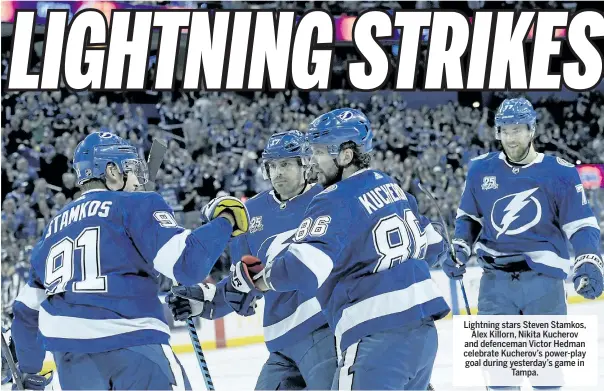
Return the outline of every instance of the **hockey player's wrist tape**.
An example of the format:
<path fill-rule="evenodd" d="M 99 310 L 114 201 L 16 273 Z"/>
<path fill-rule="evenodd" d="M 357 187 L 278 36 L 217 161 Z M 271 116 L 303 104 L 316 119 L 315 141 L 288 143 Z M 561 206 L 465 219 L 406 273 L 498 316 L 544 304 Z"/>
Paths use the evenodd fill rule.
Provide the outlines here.
<path fill-rule="evenodd" d="M 574 265 L 574 269 L 575 271 L 582 265 L 586 263 L 590 263 L 596 266 L 600 272 L 600 273 L 604 275 L 604 263 L 603 261 L 598 255 L 594 254 L 584 254 L 578 257 L 577 257 Z"/>

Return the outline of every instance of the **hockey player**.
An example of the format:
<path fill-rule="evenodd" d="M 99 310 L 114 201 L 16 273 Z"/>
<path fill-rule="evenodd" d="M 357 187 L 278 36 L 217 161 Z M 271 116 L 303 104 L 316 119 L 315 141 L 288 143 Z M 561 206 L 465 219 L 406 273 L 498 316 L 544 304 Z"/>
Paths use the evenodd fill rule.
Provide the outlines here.
<path fill-rule="evenodd" d="M 12 328 L 20 370 L 25 388 L 40 389 L 46 385 L 37 373 L 41 370 L 45 353 L 42 347 L 53 353 L 61 386 L 65 389 L 155 389 L 190 388 L 185 374 L 168 344 L 170 333 L 158 296 L 157 271 L 184 284 L 194 284 L 204 279 L 232 236 L 246 233 L 249 221 L 244 204 L 232 197 L 214 200 L 206 212 L 212 222 L 193 231 L 178 226 L 171 209 L 158 194 L 151 192 L 132 192 L 147 181 L 146 165 L 138 156 L 136 149 L 112 133 L 92 133 L 75 150 L 73 163 L 83 195 L 65 206 L 49 224 L 32 252 L 30 278 L 28 284 L 19 295 L 14 306 L 15 318 Z"/>
<path fill-rule="evenodd" d="M 433 320 L 443 318 L 450 309 L 430 276 L 429 268 L 445 250 L 444 241 L 425 217 L 419 215 L 415 199 L 406 193 L 385 173 L 369 169 L 372 133 L 368 119 L 360 111 L 352 109 L 338 109 L 322 115 L 310 124 L 307 134 L 313 151 L 312 161 L 319 181 L 325 189 L 312 200 L 289 246 L 281 251 L 260 252 L 259 257 L 267 264 L 262 270 L 256 257 L 246 255 L 231 272 L 232 280 L 241 284 L 240 290 L 252 289 L 253 279 L 258 289 L 281 292 L 296 290 L 316 295 L 341 350 L 341 356 L 331 389 L 427 389 L 439 341 Z"/>
<path fill-rule="evenodd" d="M 323 390 L 330 388 L 337 365 L 335 339 L 327 324 L 319 303 L 312 293 L 296 291 L 282 292 L 269 291 L 264 296 L 264 338 L 270 354 L 260 373 L 256 386 L 258 390 L 302 389 Z M 246 202 L 251 218 L 250 231 L 236 238 L 230 246 L 232 259 L 236 262 L 244 255 L 262 252 L 277 254 L 290 243 L 308 205 L 314 196 L 322 190 L 320 186 L 307 183 L 305 174 L 310 154 L 304 135 L 297 130 L 271 136 L 262 155 L 262 169 L 266 179 L 270 179 L 274 190 L 263 192 Z M 250 315 L 253 311 L 253 299 L 259 292 L 255 290 L 246 293 L 238 292 L 227 278 L 218 284 L 216 294 L 213 286 L 206 284 L 194 287 L 177 287 L 172 289 L 178 296 L 169 298 L 169 304 L 177 320 L 184 320 L 192 314 L 211 319 L 235 311 L 243 315 Z M 179 295 L 189 300 L 179 299 Z M 198 304 L 206 300 L 203 306 Z"/>
<path fill-rule="evenodd" d="M 484 272 L 481 278 L 478 305 L 478 315 L 565 315 L 567 311 L 564 281 L 572 270 L 567 240 L 572 244 L 576 258 L 572 278 L 576 292 L 589 300 L 601 296 L 603 264 L 599 249 L 600 231 L 596 220 L 589 206 L 577 171 L 573 165 L 562 159 L 536 152 L 532 141 L 535 135 L 536 113 L 528 100 L 521 98 L 505 99 L 496 113 L 495 122 L 497 137 L 503 145 L 503 151 L 488 153 L 473 159 L 469 167 L 465 187 L 457 214 L 454 247 L 459 266 L 449 258 L 443 264 L 443 269 L 450 278 L 461 279 L 473 247 Z"/>

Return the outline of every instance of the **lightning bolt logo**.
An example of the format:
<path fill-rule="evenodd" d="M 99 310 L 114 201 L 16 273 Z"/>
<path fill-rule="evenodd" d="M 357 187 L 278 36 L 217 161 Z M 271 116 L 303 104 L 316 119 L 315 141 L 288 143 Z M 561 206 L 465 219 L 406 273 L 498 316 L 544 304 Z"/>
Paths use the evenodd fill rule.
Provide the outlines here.
<path fill-rule="evenodd" d="M 497 232 L 497 238 L 505 233 L 508 235 L 515 235 L 524 232 L 537 224 L 541 217 L 541 206 L 538 200 L 531 195 L 538 190 L 538 187 L 532 189 L 506 196 L 496 201 L 491 214 L 491 221 L 493 226 Z M 520 212 L 531 202 L 535 203 L 537 210 L 535 218 L 530 222 L 518 228 L 510 230 L 510 226 L 520 217 Z M 505 208 L 503 212 L 506 212 L 501 220 L 501 224 L 499 225 L 495 223 L 493 213 L 495 211 L 497 202 L 502 201 L 512 196 L 512 199 Z"/>
<path fill-rule="evenodd" d="M 266 247 L 265 257 L 267 264 L 273 261 L 276 256 L 277 256 L 292 243 L 293 236 L 296 234 L 297 228 L 273 236 L 265 240 L 260 247 L 260 249 L 258 252 L 258 256 L 262 259 L 263 251 Z"/>

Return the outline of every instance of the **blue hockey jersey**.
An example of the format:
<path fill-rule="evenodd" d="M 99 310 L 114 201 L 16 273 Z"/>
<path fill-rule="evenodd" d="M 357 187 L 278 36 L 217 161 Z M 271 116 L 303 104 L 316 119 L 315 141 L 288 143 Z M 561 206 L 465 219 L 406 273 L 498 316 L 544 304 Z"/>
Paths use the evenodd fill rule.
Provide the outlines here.
<path fill-rule="evenodd" d="M 26 372 L 38 372 L 42 366 L 44 351 L 81 352 L 90 353 L 146 344 L 168 344 L 170 332 L 158 294 L 158 271 L 176 281 L 186 284 L 200 283 L 207 275 L 230 239 L 232 227 L 226 219 L 220 218 L 192 232 L 177 225 L 171 209 L 158 194 L 150 192 L 131 193 L 94 190 L 85 193 L 78 199 L 65 206 L 46 228 L 43 237 L 32 250 L 30 279 L 17 298 L 15 305 L 15 318 L 12 329 L 21 368 Z M 35 342 L 37 333 L 41 343 Z"/>
<path fill-rule="evenodd" d="M 278 254 L 290 244 L 307 207 L 315 195 L 322 191 L 321 185 L 313 185 L 306 192 L 285 202 L 279 201 L 275 196 L 273 191 L 263 192 L 246 202 L 250 217 L 250 228 L 249 232 L 234 239 L 230 246 L 232 263 L 239 261 L 243 255 L 249 255 L 268 254 L 269 259 Z M 321 311 L 320 304 L 312 293 L 295 291 L 283 292 L 268 291 L 264 296 L 264 304 L 263 326 L 264 338 L 268 351 L 275 352 L 298 341 L 327 322 Z M 232 311 L 231 307 L 225 303 L 223 295 L 215 295 L 223 301 L 215 300 L 216 308 L 215 313 L 217 317 Z M 218 292 L 223 292 L 226 280 L 218 284 Z M 265 257 L 259 257 L 265 262 Z"/>
<path fill-rule="evenodd" d="M 483 256 L 493 257 L 515 255 L 523 255 L 531 269 L 556 278 L 565 279 L 569 273 L 571 264 L 567 240 L 573 245 L 575 256 L 599 253 L 600 230 L 595 217 L 589 205 L 576 168 L 565 160 L 539 153 L 533 162 L 524 166 L 515 166 L 508 163 L 504 153 L 493 152 L 475 158 L 470 164 L 465 186 L 457 214 L 454 243 L 460 244 L 469 253 L 473 244 L 480 261 Z"/>
<path fill-rule="evenodd" d="M 342 351 L 365 336 L 428 318 L 437 319 L 445 316 L 450 310 L 436 284 L 432 281 L 429 268 L 446 249 L 445 242 L 427 219 L 419 215 L 415 199 L 403 191 L 387 174 L 374 170 L 362 170 L 326 189 L 314 198 L 295 234 L 293 243 L 279 255 L 259 254 L 270 261 L 266 268 L 267 282 L 272 289 L 280 292 L 295 290 L 315 294 Z"/>

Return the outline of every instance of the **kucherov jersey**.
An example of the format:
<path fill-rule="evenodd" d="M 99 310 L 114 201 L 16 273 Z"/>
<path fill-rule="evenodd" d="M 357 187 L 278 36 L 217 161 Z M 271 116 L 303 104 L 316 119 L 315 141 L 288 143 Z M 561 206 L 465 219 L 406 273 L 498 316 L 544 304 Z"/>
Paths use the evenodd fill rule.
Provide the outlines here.
<path fill-rule="evenodd" d="M 482 256 L 497 257 L 522 254 L 532 269 L 555 278 L 566 279 L 569 273 L 571 264 L 567 241 L 571 241 L 576 256 L 584 254 L 599 254 L 600 229 L 589 205 L 576 168 L 565 160 L 539 153 L 533 162 L 524 166 L 513 166 L 508 163 L 503 152 L 495 152 L 480 156 L 471 161 L 456 221 L 455 243 L 461 244 L 469 253 L 473 244 L 480 261 L 485 265 Z"/>
<path fill-rule="evenodd" d="M 327 188 L 312 200 L 290 246 L 276 256 L 272 253 L 259 254 L 268 260 L 267 281 L 272 289 L 280 292 L 294 290 L 315 294 L 342 351 L 365 336 L 384 330 L 418 322 L 423 319 L 438 319 L 444 317 L 450 310 L 429 272 L 429 265 L 434 264 L 446 248 L 444 240 L 425 217 L 419 215 L 416 201 L 388 176 L 380 171 L 365 169 Z"/>
<path fill-rule="evenodd" d="M 254 255 L 265 261 L 259 254 L 266 254 L 273 257 L 287 247 L 292 241 L 297 228 L 302 219 L 307 208 L 313 197 L 322 191 L 321 185 L 312 185 L 306 192 L 285 202 L 278 201 L 273 191 L 262 192 L 245 203 L 250 216 L 250 229 L 247 234 L 239 236 L 232 241 L 230 247 L 232 263 L 238 262 L 243 255 Z M 263 333 L 267 349 L 272 352 L 278 351 L 297 342 L 327 322 L 321 311 L 320 305 L 313 293 L 296 291 L 284 292 L 267 291 L 264 295 Z M 228 304 L 219 302 L 215 299 L 217 307 L 215 311 L 216 315 L 220 316 L 232 310 Z M 223 281 L 218 288 L 220 292 L 220 286 L 227 281 Z M 221 294 L 215 297 L 222 298 Z"/>
<path fill-rule="evenodd" d="M 29 373 L 38 372 L 41 368 L 45 350 L 52 351 L 93 353 L 146 344 L 168 344 L 170 332 L 158 294 L 158 272 L 183 284 L 199 283 L 206 277 L 230 239 L 232 227 L 226 219 L 220 218 L 192 232 L 177 225 L 171 209 L 158 194 L 150 192 L 135 193 L 95 190 L 84 193 L 81 197 L 65 206 L 49 224 L 40 240 L 32 251 L 30 279 L 17 298 L 12 333 L 16 343 L 18 359 L 22 370 Z"/>

